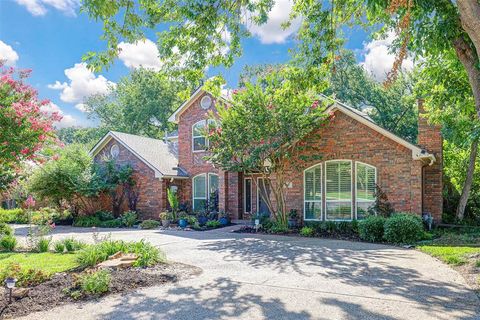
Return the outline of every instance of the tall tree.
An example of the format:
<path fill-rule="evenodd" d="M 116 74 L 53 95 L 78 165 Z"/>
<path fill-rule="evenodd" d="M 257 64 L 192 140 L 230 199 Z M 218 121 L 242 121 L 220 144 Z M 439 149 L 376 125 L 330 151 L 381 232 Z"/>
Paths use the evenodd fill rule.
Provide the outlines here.
<path fill-rule="evenodd" d="M 269 74 L 262 78 L 254 84 L 246 83 L 244 88 L 234 92 L 228 108 L 218 108 L 218 116 L 212 116 L 221 122 L 221 129 L 209 128 L 209 149 L 211 156 L 206 157 L 213 163 L 225 170 L 253 174 L 257 174 L 263 178 L 259 190 L 270 190 L 273 196 L 274 201 L 264 192 L 259 193 L 272 215 L 279 225 L 286 228 L 287 224 L 287 214 L 286 199 L 288 175 L 288 170 L 305 164 L 308 160 L 319 159 L 318 153 L 312 153 L 301 152 L 315 147 L 310 144 L 305 143 L 304 138 L 308 135 L 317 136 L 311 132 L 322 124 L 326 117 L 322 103 L 318 101 L 317 92 L 323 90 L 326 84 L 324 73 L 321 69 L 314 71 L 310 74 L 304 70 L 287 66 Z"/>
<path fill-rule="evenodd" d="M 9 171 L 25 160 L 34 160 L 43 161 L 40 151 L 44 148 L 55 144 L 56 138 L 53 128 L 54 121 L 61 121 L 61 116 L 57 113 L 49 113 L 44 109 L 51 103 L 47 100 L 39 100 L 37 91 L 25 83 L 25 79 L 29 77 L 30 71 L 21 71 L 17 72 L 12 68 L 3 68 L 0 61 L 0 166 L 0 172 L 4 172 Z"/>
<path fill-rule="evenodd" d="M 476 161 L 478 156 L 478 146 L 480 135 L 480 121 L 476 116 L 475 101 L 472 95 L 467 73 L 460 62 L 456 57 L 454 50 L 446 51 L 442 56 L 435 59 L 426 59 L 418 69 L 415 76 L 417 81 L 415 90 L 418 95 L 425 98 L 425 106 L 431 121 L 442 124 L 444 137 L 448 140 L 451 146 L 445 151 L 456 152 L 460 149 L 466 150 L 469 155 L 461 173 L 450 172 L 450 175 L 461 176 L 462 178 L 460 199 L 456 211 L 456 215 L 459 220 L 463 219 L 467 203 L 475 176 Z M 455 155 L 448 155 L 447 159 L 451 162 L 462 156 L 462 152 Z"/>
<path fill-rule="evenodd" d="M 86 108 L 92 118 L 96 118 L 100 120 L 100 127 L 104 129 L 121 131 L 128 133 L 143 135 L 155 138 L 162 137 L 165 130 L 171 129 L 171 125 L 168 121 L 168 118 L 175 109 L 179 106 L 180 102 L 178 95 L 179 91 L 183 88 L 180 83 L 171 79 L 160 73 L 151 70 L 143 69 L 135 69 L 129 76 L 122 78 L 116 86 L 112 88 L 108 94 L 90 96 L 86 101 Z"/>

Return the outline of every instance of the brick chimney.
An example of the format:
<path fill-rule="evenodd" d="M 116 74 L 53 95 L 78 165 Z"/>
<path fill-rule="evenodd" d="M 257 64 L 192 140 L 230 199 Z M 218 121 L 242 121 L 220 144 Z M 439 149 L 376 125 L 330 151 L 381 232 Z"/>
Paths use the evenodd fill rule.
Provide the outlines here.
<path fill-rule="evenodd" d="M 421 97 L 418 101 L 418 146 L 435 156 L 436 162 L 431 165 L 425 164 L 422 171 L 422 213 L 431 213 L 436 223 L 440 223 L 443 209 L 443 196 L 442 192 L 443 188 L 443 141 L 441 133 L 441 127 L 438 125 L 431 125 L 425 117 L 424 101 Z"/>

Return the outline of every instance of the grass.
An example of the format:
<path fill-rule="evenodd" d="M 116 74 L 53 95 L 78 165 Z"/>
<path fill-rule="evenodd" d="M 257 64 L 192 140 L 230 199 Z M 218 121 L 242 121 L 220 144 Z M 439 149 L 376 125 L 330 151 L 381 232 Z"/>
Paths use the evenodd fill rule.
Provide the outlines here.
<path fill-rule="evenodd" d="M 46 252 L 44 253 L 0 253 L 0 273 L 12 263 L 17 264 L 23 269 L 31 269 L 40 270 L 50 275 L 56 273 L 70 270 L 79 266 L 77 259 L 77 254 L 63 254 Z"/>
<path fill-rule="evenodd" d="M 420 246 L 419 248 L 421 251 L 437 258 L 448 264 L 455 265 L 462 265 L 468 262 L 470 255 L 480 254 L 480 247 L 469 247 L 447 246 L 431 246 L 427 245 L 425 246 Z M 480 260 L 476 262 L 478 266 L 480 261 Z"/>

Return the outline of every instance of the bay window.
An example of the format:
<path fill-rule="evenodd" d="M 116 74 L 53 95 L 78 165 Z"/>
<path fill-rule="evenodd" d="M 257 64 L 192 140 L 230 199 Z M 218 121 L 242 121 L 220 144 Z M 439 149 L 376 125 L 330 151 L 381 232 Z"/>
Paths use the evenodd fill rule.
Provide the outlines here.
<path fill-rule="evenodd" d="M 375 201 L 376 181 L 376 168 L 370 165 L 356 161 L 356 216 L 358 220 L 364 218 L 369 208 L 373 205 Z"/>
<path fill-rule="evenodd" d="M 332 161 L 327 161 L 325 165 L 326 167 L 325 183 L 326 195 L 326 220 L 352 220 L 352 162 L 348 160 L 334 160 Z"/>

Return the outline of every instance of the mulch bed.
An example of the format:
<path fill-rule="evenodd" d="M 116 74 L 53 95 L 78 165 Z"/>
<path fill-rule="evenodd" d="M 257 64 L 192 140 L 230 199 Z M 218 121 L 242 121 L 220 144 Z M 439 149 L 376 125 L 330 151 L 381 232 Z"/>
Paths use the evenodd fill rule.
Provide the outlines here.
<path fill-rule="evenodd" d="M 79 300 L 75 300 L 65 293 L 64 289 L 73 287 L 77 273 L 59 273 L 55 275 L 49 280 L 39 285 L 29 288 L 27 297 L 15 300 L 9 306 L 7 296 L 2 294 L 0 300 L 0 319 L 7 318 L 13 318 L 26 315 L 35 312 L 48 310 L 54 307 L 70 303 L 77 303 L 100 298 L 97 296 L 91 296 L 83 298 Z M 110 290 L 107 294 L 123 293 L 145 287 L 156 286 L 167 284 L 198 275 L 202 272 L 200 268 L 179 263 L 171 263 L 167 264 L 159 264 L 155 266 L 146 268 L 131 268 L 115 270 L 111 270 L 111 277 Z"/>
<path fill-rule="evenodd" d="M 299 233 L 299 229 L 291 229 L 287 232 L 280 233 L 276 233 L 266 232 L 262 229 L 257 230 L 251 226 L 244 226 L 232 232 L 234 233 L 245 233 L 256 234 L 277 235 L 297 237 L 302 237 Z M 362 241 L 357 234 L 352 234 L 329 233 L 321 234 L 317 234 L 311 238 L 324 238 L 340 240 L 355 241 Z"/>

